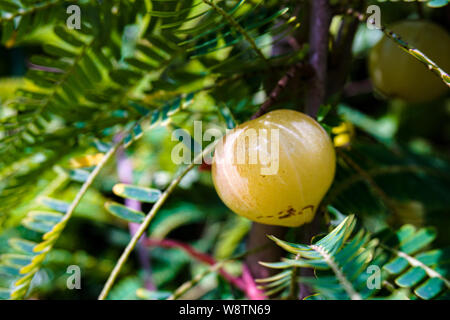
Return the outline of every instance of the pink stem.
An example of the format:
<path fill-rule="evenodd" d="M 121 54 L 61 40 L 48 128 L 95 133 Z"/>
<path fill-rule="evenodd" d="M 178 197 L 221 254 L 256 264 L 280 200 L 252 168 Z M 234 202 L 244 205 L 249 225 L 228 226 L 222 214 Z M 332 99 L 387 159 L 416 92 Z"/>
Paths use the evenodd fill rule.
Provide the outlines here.
<path fill-rule="evenodd" d="M 256 284 L 247 265 L 243 264 L 243 271 L 242 278 L 246 285 L 246 293 L 248 297 L 252 300 L 266 300 L 267 298 L 261 290 L 257 288 Z"/>
<path fill-rule="evenodd" d="M 247 297 L 252 300 L 263 300 L 267 298 L 257 287 L 246 265 L 243 265 L 243 273 L 242 277 L 236 277 L 230 274 L 221 267 L 218 271 L 223 277 L 233 285 L 246 293 Z M 185 243 L 176 240 L 164 239 L 159 240 L 146 238 L 143 243 L 148 246 L 157 246 L 167 248 L 177 248 L 182 250 L 195 259 L 211 266 L 212 266 L 218 263 L 214 258 L 207 254 L 200 252 L 191 246 Z"/>

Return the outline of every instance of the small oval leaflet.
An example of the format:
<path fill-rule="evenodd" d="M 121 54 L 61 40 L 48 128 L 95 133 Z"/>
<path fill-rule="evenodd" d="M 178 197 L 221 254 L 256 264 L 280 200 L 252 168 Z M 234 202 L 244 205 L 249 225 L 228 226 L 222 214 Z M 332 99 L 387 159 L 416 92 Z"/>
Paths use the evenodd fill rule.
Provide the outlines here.
<path fill-rule="evenodd" d="M 67 212 L 68 208 L 70 207 L 70 203 L 69 203 L 65 201 L 55 199 L 46 197 L 43 197 L 39 199 L 39 202 L 48 207 L 56 211 L 63 213 Z"/>
<path fill-rule="evenodd" d="M 19 238 L 12 238 L 8 240 L 8 242 L 9 246 L 17 252 L 27 254 L 34 254 L 33 248 L 38 244 L 34 242 Z"/>
<path fill-rule="evenodd" d="M 78 182 L 82 183 L 86 182 L 89 177 L 90 173 L 89 171 L 81 169 L 72 169 L 74 170 L 70 170 L 69 175 L 70 179 Z"/>
<path fill-rule="evenodd" d="M 131 199 L 136 200 L 147 203 L 153 203 L 157 201 L 161 195 L 161 191 L 157 189 L 145 188 L 132 185 L 122 184 L 116 184 L 113 188 L 114 194 L 123 198 Z"/>
<path fill-rule="evenodd" d="M 108 202 L 106 203 L 105 204 L 105 208 L 113 215 L 130 222 L 138 223 L 142 223 L 145 217 L 145 214 L 139 211 L 134 210 L 120 204 L 113 202 Z"/>
<path fill-rule="evenodd" d="M 0 255 L 0 262 L 4 265 L 14 267 L 18 266 L 19 267 L 25 266 L 32 262 L 32 256 L 24 255 L 23 254 L 7 253 L 8 254 L 4 254 Z"/>

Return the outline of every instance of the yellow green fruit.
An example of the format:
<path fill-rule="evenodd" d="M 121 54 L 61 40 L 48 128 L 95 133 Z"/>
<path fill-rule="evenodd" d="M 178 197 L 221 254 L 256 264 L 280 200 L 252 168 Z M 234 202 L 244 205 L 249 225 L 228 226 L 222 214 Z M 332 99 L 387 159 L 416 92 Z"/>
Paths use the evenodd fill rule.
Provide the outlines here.
<path fill-rule="evenodd" d="M 384 95 L 391 98 L 399 98 L 405 101 L 413 103 L 418 103 L 431 101 L 439 97 L 446 92 L 448 88 L 441 79 L 431 72 L 426 66 L 403 50 L 392 40 L 384 36 L 373 48 L 370 53 L 369 62 L 370 76 L 375 88 Z M 392 26 L 392 30 L 413 47 L 421 51 L 442 68 L 445 72 L 450 72 L 450 35 L 441 27 L 433 23 L 425 21 L 403 21 Z"/>
<path fill-rule="evenodd" d="M 313 218 L 320 202 L 332 183 L 335 172 L 335 151 L 331 140 L 326 131 L 312 118 L 302 113 L 290 110 L 278 110 L 269 113 L 257 119 L 246 122 L 230 131 L 216 147 L 212 167 L 212 173 L 214 184 L 218 194 L 224 203 L 235 213 L 257 222 L 265 224 L 295 227 L 310 222 Z M 258 161 L 251 161 L 251 155 L 258 154 Z"/>

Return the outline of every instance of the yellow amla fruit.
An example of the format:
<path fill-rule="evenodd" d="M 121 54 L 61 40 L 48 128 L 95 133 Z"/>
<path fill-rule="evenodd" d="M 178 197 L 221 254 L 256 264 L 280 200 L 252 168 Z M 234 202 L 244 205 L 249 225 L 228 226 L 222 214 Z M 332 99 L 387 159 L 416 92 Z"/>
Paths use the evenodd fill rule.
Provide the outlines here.
<path fill-rule="evenodd" d="M 369 59 L 369 68 L 370 74 L 374 87 L 381 93 L 390 98 L 398 98 L 411 103 L 418 103 L 430 101 L 436 99 L 448 90 L 448 88 L 439 77 L 434 74 L 422 63 L 403 50 L 393 41 L 385 36 L 372 48 Z M 403 21 L 392 26 L 392 31 L 400 36 L 405 41 L 413 47 L 421 51 L 442 68 L 446 72 L 450 72 L 450 35 L 441 27 L 433 23 L 425 21 Z"/>
<path fill-rule="evenodd" d="M 234 212 L 251 220 L 264 224 L 296 227 L 309 222 L 313 219 L 318 206 L 333 181 L 336 163 L 335 153 L 332 141 L 325 130 L 312 118 L 302 113 L 290 110 L 276 110 L 257 119 L 246 122 L 230 131 L 216 147 L 212 167 L 213 181 L 218 194 L 224 203 Z"/>

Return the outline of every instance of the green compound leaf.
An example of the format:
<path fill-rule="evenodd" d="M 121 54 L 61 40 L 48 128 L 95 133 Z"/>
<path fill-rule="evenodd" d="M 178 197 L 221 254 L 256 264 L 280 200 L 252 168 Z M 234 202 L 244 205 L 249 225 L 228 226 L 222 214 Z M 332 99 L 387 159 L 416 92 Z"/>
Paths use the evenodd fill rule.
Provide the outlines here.
<path fill-rule="evenodd" d="M 431 228 L 416 229 L 413 225 L 405 225 L 395 232 L 387 229 L 374 235 L 361 230 L 352 236 L 355 225 L 354 216 L 348 216 L 340 224 L 324 237 L 311 245 L 299 244 L 282 241 L 274 237 L 270 237 L 278 245 L 293 255 L 289 258 L 284 259 L 280 262 L 260 263 L 266 267 L 283 270 L 278 274 L 267 279 L 256 279 L 260 286 L 269 295 L 275 294 L 283 296 L 288 291 L 291 297 L 293 284 L 299 282 L 307 284 L 314 288 L 321 299 L 415 299 L 419 298 L 426 299 L 445 298 L 450 292 L 450 282 L 447 278 L 450 274 L 450 248 L 426 251 L 427 247 L 436 238 L 436 232 Z M 314 268 L 316 277 L 302 277 L 295 279 L 299 275 L 295 268 Z M 378 270 L 380 287 L 373 287 L 368 284 L 373 280 L 369 267 L 373 270 Z M 390 296 L 383 294 L 380 290 L 383 286 L 389 287 Z"/>

